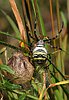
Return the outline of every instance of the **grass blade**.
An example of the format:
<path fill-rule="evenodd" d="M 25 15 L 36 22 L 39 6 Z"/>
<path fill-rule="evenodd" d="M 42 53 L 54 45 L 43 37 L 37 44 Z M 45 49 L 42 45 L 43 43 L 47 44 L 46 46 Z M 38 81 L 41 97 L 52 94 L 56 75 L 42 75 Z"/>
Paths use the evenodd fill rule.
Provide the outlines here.
<path fill-rule="evenodd" d="M 38 3 L 36 3 L 37 5 L 38 14 L 41 27 L 43 37 L 44 35 L 45 37 L 47 33 L 46 32 L 45 26 L 43 20 L 41 13 L 39 8 Z M 36 1 L 37 1 L 38 0 L 36 0 Z"/>
<path fill-rule="evenodd" d="M 8 33 L 0 31 L 0 34 L 4 34 L 5 35 L 13 38 L 23 42 L 23 40 L 16 36 L 14 36 Z"/>
<path fill-rule="evenodd" d="M 20 31 L 20 35 L 22 39 L 26 42 L 27 40 L 25 29 L 23 24 L 22 21 L 21 17 L 16 4 L 15 0 L 9 0 L 9 2 L 10 4 L 15 17 Z"/>
<path fill-rule="evenodd" d="M 65 80 L 67 81 L 63 81 L 52 84 L 50 84 L 48 88 L 54 87 L 58 85 L 69 84 L 69 80 Z"/>
<path fill-rule="evenodd" d="M 9 81 L 5 80 L 4 80 L 2 84 L 4 90 L 5 89 L 10 91 L 14 90 L 19 89 L 22 87 L 19 85 L 10 83 Z"/>
<path fill-rule="evenodd" d="M 4 70 L 10 73 L 10 74 L 14 74 L 15 73 L 9 66 L 2 64 L 0 66 L 0 70 Z"/>
<path fill-rule="evenodd" d="M 15 33 L 16 33 L 16 37 L 20 38 L 20 33 L 16 25 L 10 16 L 8 16 L 2 9 L 1 11 L 5 16 L 12 27 Z"/>
<path fill-rule="evenodd" d="M 6 43 L 2 41 L 0 41 L 0 45 L 1 44 L 14 49 L 17 50 L 21 50 L 21 48 L 19 48 L 10 44 Z"/>

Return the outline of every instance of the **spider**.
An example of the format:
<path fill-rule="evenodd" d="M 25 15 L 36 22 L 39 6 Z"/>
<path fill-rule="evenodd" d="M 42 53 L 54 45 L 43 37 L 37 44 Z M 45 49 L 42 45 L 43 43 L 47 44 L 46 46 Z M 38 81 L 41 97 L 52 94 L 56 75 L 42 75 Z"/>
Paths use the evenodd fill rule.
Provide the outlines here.
<path fill-rule="evenodd" d="M 46 37 L 42 38 L 44 39 L 39 39 L 36 34 L 36 23 L 37 23 L 35 19 L 34 29 L 34 33 L 35 39 L 29 32 L 28 37 L 31 38 L 36 41 L 36 46 L 32 49 L 34 50 L 31 50 L 32 52 L 32 57 L 33 61 L 39 63 L 37 64 L 42 64 L 46 62 L 48 60 L 49 62 L 48 57 L 49 55 L 50 57 L 50 55 L 47 50 L 45 46 L 46 42 L 48 44 L 53 48 L 57 48 L 59 50 L 65 51 L 63 50 L 62 49 L 58 47 L 53 47 L 55 46 L 51 45 L 52 40 L 54 40 L 59 37 L 59 36 L 62 31 L 63 27 L 63 23 L 62 22 L 62 27 L 56 36 L 52 38 Z M 31 48 L 32 46 L 33 48 L 33 43 L 31 43 L 29 47 L 31 49 Z M 29 40 L 30 40 L 30 39 L 29 38 Z M 48 64 L 48 66 L 49 66 L 49 65 Z"/>
<path fill-rule="evenodd" d="M 46 37 L 42 38 L 44 39 L 39 39 L 37 36 L 36 32 L 37 18 L 36 20 L 37 16 L 35 19 L 34 28 L 34 37 L 30 32 L 30 30 L 27 24 L 26 26 L 28 30 L 28 31 L 27 35 L 30 46 L 29 44 L 30 53 L 28 54 L 30 54 L 30 58 L 32 58 L 32 63 L 35 67 L 35 63 L 36 64 L 40 66 L 44 65 L 44 69 L 48 70 L 46 69 L 49 68 L 50 65 L 52 64 L 54 68 L 58 71 L 63 78 L 64 78 L 63 74 L 60 72 L 52 62 L 51 60 L 51 56 L 49 52 L 48 54 L 47 47 L 46 49 L 45 44 L 49 44 L 51 48 L 55 48 L 58 49 L 56 52 L 59 50 L 67 53 L 68 54 L 66 51 L 61 48 L 56 46 L 56 47 L 52 45 L 51 44 L 52 41 L 58 38 L 60 34 L 62 31 L 64 24 L 62 21 L 62 26 L 60 30 L 56 36 L 52 38 Z M 34 47 L 34 42 L 36 42 L 35 45 Z M 31 39 L 33 39 L 32 43 L 31 40 Z M 54 51 L 53 53 L 55 53 Z M 32 48 L 34 49 L 31 49 Z"/>
<path fill-rule="evenodd" d="M 56 51 L 60 50 L 66 52 L 61 48 L 56 46 L 56 47 L 52 45 L 51 44 L 52 41 L 58 38 L 60 34 L 62 31 L 64 25 L 62 22 L 62 26 L 60 30 L 56 36 L 52 38 L 46 37 L 42 38 L 44 39 L 39 39 L 36 33 L 36 25 L 37 23 L 35 19 L 34 30 L 34 37 L 29 31 L 27 35 L 30 42 L 30 47 L 29 45 L 30 52 L 33 52 L 31 53 L 30 54 L 32 59 L 32 63 L 34 66 L 35 68 L 35 65 L 39 65 L 39 67 L 41 67 L 43 66 L 43 68 L 45 71 L 47 75 L 46 76 L 46 81 L 48 84 L 49 87 L 48 74 L 48 70 L 47 70 L 51 64 L 52 64 L 55 69 L 60 73 L 60 75 L 64 78 L 63 74 L 60 72 L 52 62 L 51 60 L 51 56 L 49 52 L 48 54 L 47 47 L 46 49 L 45 44 L 49 44 L 51 48 L 55 48 L 59 50 Z M 33 40 L 31 43 L 31 38 Z M 29 29 L 27 25 L 28 31 Z M 36 42 L 35 44 L 33 43 Z M 37 69 L 39 70 L 40 68 Z M 51 71 L 50 73 L 52 73 Z M 34 49 L 31 49 L 32 48 Z"/>

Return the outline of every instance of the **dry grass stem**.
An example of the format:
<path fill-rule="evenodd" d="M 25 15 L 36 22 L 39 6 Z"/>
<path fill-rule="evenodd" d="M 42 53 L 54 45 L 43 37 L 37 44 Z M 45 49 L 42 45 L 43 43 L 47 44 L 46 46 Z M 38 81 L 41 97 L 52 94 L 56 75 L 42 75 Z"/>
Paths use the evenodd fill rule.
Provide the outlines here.
<path fill-rule="evenodd" d="M 9 0 L 12 10 L 14 14 L 19 28 L 21 35 L 21 36 L 24 40 L 25 42 L 26 40 L 26 35 L 25 31 L 21 18 L 18 10 L 16 5 L 15 0 Z"/>

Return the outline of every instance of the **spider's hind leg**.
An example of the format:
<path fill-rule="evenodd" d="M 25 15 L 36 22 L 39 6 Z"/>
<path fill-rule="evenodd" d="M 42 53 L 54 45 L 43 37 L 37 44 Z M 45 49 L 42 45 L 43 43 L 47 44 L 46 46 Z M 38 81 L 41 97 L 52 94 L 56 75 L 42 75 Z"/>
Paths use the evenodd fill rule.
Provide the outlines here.
<path fill-rule="evenodd" d="M 58 33 L 57 35 L 56 33 L 56 36 L 50 39 L 50 38 L 47 40 L 51 41 L 57 38 L 58 38 L 58 37 L 62 31 L 63 27 L 64 27 L 64 23 L 62 21 L 62 26 Z"/>
<path fill-rule="evenodd" d="M 54 40 L 57 39 L 62 31 L 64 24 L 63 22 L 62 25 L 62 26 L 59 32 L 57 33 L 59 34 L 55 34 L 57 35 L 52 38 L 46 37 L 43 39 L 44 42 L 51 43 L 53 39 Z"/>

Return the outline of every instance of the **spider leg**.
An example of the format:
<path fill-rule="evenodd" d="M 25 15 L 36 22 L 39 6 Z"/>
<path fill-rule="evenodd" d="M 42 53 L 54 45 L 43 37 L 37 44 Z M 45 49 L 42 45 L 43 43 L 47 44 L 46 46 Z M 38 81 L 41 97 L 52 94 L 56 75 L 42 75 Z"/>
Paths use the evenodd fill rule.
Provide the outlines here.
<path fill-rule="evenodd" d="M 55 39 L 58 38 L 58 37 L 62 31 L 63 27 L 64 27 L 64 23 L 62 21 L 62 26 L 60 30 L 56 36 L 50 39 L 51 38 L 47 39 L 50 41 Z"/>
<path fill-rule="evenodd" d="M 46 41 L 47 44 L 50 45 L 51 48 L 57 49 L 54 53 L 58 52 L 59 50 L 64 52 L 69 55 L 69 52 L 65 51 L 67 50 L 64 50 L 61 48 L 57 46 L 53 46 L 51 43 L 51 41 Z"/>
<path fill-rule="evenodd" d="M 49 67 L 51 65 L 59 72 L 62 77 L 66 80 L 66 79 L 62 73 L 60 71 L 52 62 L 50 59 L 46 58 L 49 62 L 50 63 Z"/>
<path fill-rule="evenodd" d="M 30 33 L 29 31 L 29 35 L 31 39 L 32 37 L 33 41 L 35 39 Z"/>
<path fill-rule="evenodd" d="M 34 35 L 36 39 L 37 43 L 39 41 L 38 36 L 37 38 L 36 32 L 37 20 L 36 21 L 37 16 L 36 15 L 34 26 Z"/>
<path fill-rule="evenodd" d="M 35 38 L 32 36 L 30 30 L 28 26 L 27 27 L 29 31 L 28 33 L 28 37 L 32 38 L 32 39 L 37 41 L 38 43 L 39 40 L 36 34 L 36 26 L 37 22 L 35 17 L 34 28 L 34 34 Z"/>
<path fill-rule="evenodd" d="M 64 52 L 69 55 L 69 53 L 61 48 L 56 46 L 54 46 L 49 43 L 47 44 L 49 44 L 51 48 L 57 49 Z M 55 51 L 55 53 L 57 52 L 59 51 Z"/>
<path fill-rule="evenodd" d="M 45 42 L 47 42 L 45 41 L 50 42 L 55 39 L 58 38 L 58 37 L 62 31 L 64 24 L 62 21 L 62 27 L 56 36 L 52 38 L 46 37 L 42 40 Z"/>

